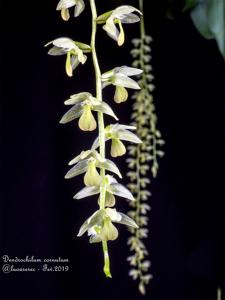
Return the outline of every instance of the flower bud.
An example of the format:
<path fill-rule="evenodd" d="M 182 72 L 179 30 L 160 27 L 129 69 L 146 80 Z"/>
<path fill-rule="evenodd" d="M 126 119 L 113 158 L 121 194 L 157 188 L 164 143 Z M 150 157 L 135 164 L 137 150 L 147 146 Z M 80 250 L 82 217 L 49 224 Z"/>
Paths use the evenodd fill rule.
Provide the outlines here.
<path fill-rule="evenodd" d="M 84 177 L 84 184 L 87 186 L 99 186 L 101 181 L 101 177 L 96 168 L 95 161 L 91 161 L 88 165 L 88 168 L 86 173 Z"/>
<path fill-rule="evenodd" d="M 126 149 L 124 145 L 119 139 L 115 138 L 116 139 L 112 139 L 111 148 L 111 155 L 112 157 L 116 157 L 124 155 L 126 153 Z"/>
<path fill-rule="evenodd" d="M 125 88 L 121 86 L 116 86 L 116 88 L 114 96 L 114 101 L 117 103 L 125 102 L 128 98 L 128 93 L 126 89 L 127 88 Z"/>
<path fill-rule="evenodd" d="M 93 115 L 91 111 L 90 106 L 86 105 L 88 106 L 84 106 L 83 112 L 79 120 L 79 128 L 84 131 L 92 131 L 96 129 L 97 125 L 97 124 Z"/>

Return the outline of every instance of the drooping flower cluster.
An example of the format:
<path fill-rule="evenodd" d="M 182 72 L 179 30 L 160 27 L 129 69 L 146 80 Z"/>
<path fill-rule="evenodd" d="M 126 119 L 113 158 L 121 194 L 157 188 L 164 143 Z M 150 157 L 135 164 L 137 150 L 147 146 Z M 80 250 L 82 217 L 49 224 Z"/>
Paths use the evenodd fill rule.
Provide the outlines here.
<path fill-rule="evenodd" d="M 78 232 L 78 236 L 82 236 L 85 232 L 90 236 L 89 243 L 95 243 L 102 242 L 104 257 L 104 271 L 107 277 L 111 277 L 107 242 L 115 240 L 118 236 L 118 230 L 114 224 L 123 224 L 133 228 L 138 227 L 135 221 L 130 217 L 116 210 L 115 206 L 116 202 L 116 197 L 122 197 L 134 202 L 134 198 L 129 190 L 115 179 L 112 175 L 123 177 L 115 163 L 105 157 L 105 142 L 111 139 L 111 156 L 114 157 L 125 155 L 126 149 L 122 141 L 126 141 L 138 144 L 142 141 L 130 130 L 135 130 L 135 127 L 131 126 L 122 125 L 118 123 L 104 126 L 104 115 L 108 115 L 118 121 L 118 119 L 108 103 L 103 100 L 102 93 L 104 88 L 111 84 L 115 86 L 115 91 L 114 100 L 118 103 L 125 101 L 129 97 L 126 88 L 136 89 L 140 89 L 138 83 L 129 77 L 142 73 L 140 69 L 124 66 L 115 68 L 101 75 L 95 43 L 97 24 L 103 24 L 103 28 L 107 33 L 111 37 L 121 46 L 124 42 L 125 36 L 122 24 L 139 22 L 140 18 L 135 13 L 140 14 L 140 11 L 133 7 L 128 5 L 121 6 L 98 17 L 95 2 L 95 0 L 89 0 L 92 14 L 92 32 L 90 45 L 79 42 L 67 37 L 58 38 L 48 43 L 46 46 L 52 46 L 48 53 L 53 56 L 66 55 L 66 73 L 70 78 L 79 64 L 84 64 L 87 59 L 87 53 L 91 53 L 94 67 L 96 82 L 96 95 L 89 92 L 82 92 L 71 95 L 69 99 L 65 101 L 65 105 L 73 106 L 61 117 L 60 123 L 65 124 L 78 119 L 78 125 L 81 130 L 86 132 L 93 131 L 98 127 L 98 135 L 91 148 L 82 152 L 69 162 L 71 168 L 64 177 L 68 179 L 83 174 L 83 180 L 85 187 L 80 190 L 74 197 L 76 199 L 81 199 L 89 196 L 98 195 L 98 203 L 99 207 L 83 224 Z M 68 21 L 70 17 L 70 10 L 74 8 L 74 17 L 80 16 L 85 7 L 85 2 L 82 0 L 60 0 L 57 6 L 57 10 L 61 11 L 62 20 Z"/>

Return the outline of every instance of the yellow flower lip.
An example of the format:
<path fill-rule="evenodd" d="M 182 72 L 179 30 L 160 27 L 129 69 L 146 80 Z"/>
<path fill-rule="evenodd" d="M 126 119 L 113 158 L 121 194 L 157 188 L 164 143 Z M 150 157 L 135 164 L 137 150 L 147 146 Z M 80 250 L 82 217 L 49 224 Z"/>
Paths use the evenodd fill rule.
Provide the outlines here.
<path fill-rule="evenodd" d="M 108 192 L 106 192 L 105 202 L 105 206 L 108 207 L 113 207 L 115 205 L 116 201 L 115 196 L 112 194 Z"/>
<path fill-rule="evenodd" d="M 57 11 L 61 10 L 61 16 L 64 21 L 68 21 L 70 17 L 69 10 L 70 7 L 71 9 L 74 5 L 74 17 L 78 17 L 83 11 L 85 7 L 85 4 L 83 0 L 69 0 L 71 1 L 60 0 L 56 8 Z"/>
<path fill-rule="evenodd" d="M 117 40 L 118 46 L 122 46 L 124 44 L 125 40 L 125 36 L 123 28 L 121 21 L 122 20 L 116 20 L 115 24 L 116 23 L 118 23 L 120 31 L 118 38 L 118 42 Z"/>
<path fill-rule="evenodd" d="M 110 240 L 112 241 L 117 239 L 118 237 L 118 231 L 117 229 L 113 224 L 110 218 L 108 217 L 104 220 L 104 224 L 102 229 L 100 235 L 102 239 L 103 240 L 107 241 Z"/>
<path fill-rule="evenodd" d="M 84 184 L 87 186 L 99 186 L 101 182 L 101 177 L 96 168 L 96 163 L 95 159 L 94 159 L 90 161 L 88 165 L 87 171 L 84 177 Z"/>
<path fill-rule="evenodd" d="M 125 88 L 121 86 L 116 86 L 114 98 L 114 101 L 119 104 L 120 103 L 125 102 L 128 98 L 128 93 L 126 89 L 127 88 Z"/>
<path fill-rule="evenodd" d="M 67 8 L 63 9 L 61 11 L 61 16 L 64 21 L 68 21 L 70 17 L 69 9 Z"/>
<path fill-rule="evenodd" d="M 111 147 L 111 156 L 114 157 L 122 156 L 126 153 L 126 149 L 123 143 L 117 138 L 113 138 L 112 140 Z"/>
<path fill-rule="evenodd" d="M 73 71 L 71 63 L 71 54 L 70 50 L 67 54 L 66 63 L 66 72 L 69 77 L 72 77 L 73 75 Z"/>
<path fill-rule="evenodd" d="M 79 120 L 78 124 L 80 129 L 84 131 L 92 131 L 96 129 L 97 125 L 96 121 L 91 111 L 91 107 L 89 105 L 85 105 L 83 109 L 83 112 Z"/>

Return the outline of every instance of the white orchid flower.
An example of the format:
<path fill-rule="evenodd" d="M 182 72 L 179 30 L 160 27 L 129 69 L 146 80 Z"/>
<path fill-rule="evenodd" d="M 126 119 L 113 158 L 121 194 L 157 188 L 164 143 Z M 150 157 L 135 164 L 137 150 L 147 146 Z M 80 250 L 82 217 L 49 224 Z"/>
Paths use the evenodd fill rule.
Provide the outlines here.
<path fill-rule="evenodd" d="M 117 41 L 118 45 L 121 46 L 123 45 L 125 40 L 125 36 L 122 24 L 124 23 L 128 24 L 129 23 L 135 23 L 139 21 L 140 21 L 140 19 L 134 12 L 141 14 L 140 10 L 137 9 L 132 6 L 128 5 L 124 5 L 117 8 L 98 17 L 97 20 L 98 23 L 105 23 L 104 27 L 103 28 L 111 38 Z M 118 25 L 119 29 L 118 29 L 116 25 Z"/>
<path fill-rule="evenodd" d="M 117 228 L 112 224 L 114 223 L 118 223 L 126 225 L 131 227 L 138 228 L 137 224 L 131 218 L 124 214 L 119 212 L 118 213 L 116 209 L 109 208 L 105 208 L 107 209 L 101 209 L 97 211 L 93 214 L 84 222 L 79 231 L 78 236 L 82 236 L 86 231 L 90 237 L 89 241 L 91 242 L 89 243 L 97 243 L 103 241 L 113 240 L 117 239 L 118 235 L 118 231 Z"/>
<path fill-rule="evenodd" d="M 74 17 L 78 17 L 83 11 L 85 8 L 85 4 L 83 0 L 60 0 L 56 8 L 56 10 L 61 11 L 61 16 L 64 21 L 68 21 L 70 17 L 69 8 L 73 7 L 74 5 Z"/>
<path fill-rule="evenodd" d="M 83 53 L 91 52 L 91 49 L 89 45 L 82 43 L 74 41 L 69 38 L 64 37 L 53 40 L 45 45 L 45 46 L 49 46 L 51 44 L 54 46 L 49 50 L 48 54 L 51 55 L 56 56 L 63 55 L 67 55 L 66 64 L 66 71 L 67 75 L 71 77 L 72 76 L 75 69 L 79 64 L 79 63 L 83 64 L 87 61 L 87 56 Z"/>
<path fill-rule="evenodd" d="M 115 88 L 114 100 L 116 103 L 120 103 L 126 101 L 128 97 L 128 93 L 126 89 L 127 88 L 129 88 L 139 90 L 140 88 L 139 84 L 129 76 L 134 76 L 139 75 L 143 72 L 141 69 L 125 66 L 120 66 L 122 67 L 117 67 L 107 72 L 102 75 L 102 88 L 104 88 L 109 85 L 113 85 L 117 88 Z"/>

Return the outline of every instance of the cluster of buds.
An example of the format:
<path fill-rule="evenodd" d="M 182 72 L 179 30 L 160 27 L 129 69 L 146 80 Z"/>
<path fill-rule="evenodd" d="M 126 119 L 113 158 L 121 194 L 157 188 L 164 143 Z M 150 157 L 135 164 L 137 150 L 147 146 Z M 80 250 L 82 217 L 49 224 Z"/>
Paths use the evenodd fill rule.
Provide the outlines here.
<path fill-rule="evenodd" d="M 136 38 L 132 40 L 134 47 L 131 52 L 133 59 L 132 67 L 140 67 L 143 71 L 138 80 L 141 90 L 135 92 L 132 96 L 134 102 L 133 104 L 132 121 L 131 125 L 135 126 L 137 135 L 141 138 L 143 144 L 129 145 L 127 162 L 129 169 L 128 175 L 129 179 L 129 183 L 127 186 L 131 191 L 135 197 L 136 201 L 130 202 L 131 210 L 127 213 L 137 222 L 138 228 L 129 228 L 131 234 L 128 240 L 128 244 L 131 254 L 128 258 L 129 263 L 131 268 L 129 274 L 133 280 L 137 282 L 140 293 L 145 295 L 146 291 L 146 287 L 152 279 L 150 272 L 151 263 L 149 257 L 149 251 L 144 243 L 149 234 L 148 215 L 150 208 L 149 201 L 151 194 L 149 190 L 150 176 L 156 177 L 159 165 L 158 158 L 163 156 L 163 152 L 160 148 L 164 143 L 161 137 L 161 134 L 158 129 L 157 118 L 152 92 L 154 88 L 151 61 L 151 37 L 145 34 L 144 20 L 142 18 L 140 26 L 140 38 Z M 143 9 L 143 1 L 140 0 L 140 8 Z"/>

